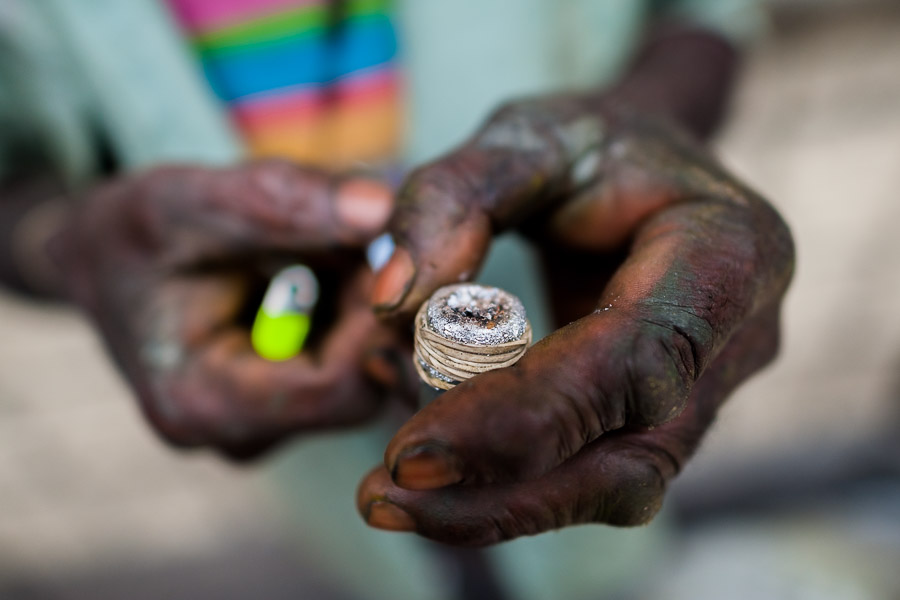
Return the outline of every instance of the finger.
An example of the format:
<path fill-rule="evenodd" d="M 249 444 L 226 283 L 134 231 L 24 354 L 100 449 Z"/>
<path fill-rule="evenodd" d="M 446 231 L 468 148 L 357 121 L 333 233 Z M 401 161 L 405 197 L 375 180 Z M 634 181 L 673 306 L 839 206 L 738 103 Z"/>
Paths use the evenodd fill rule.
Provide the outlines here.
<path fill-rule="evenodd" d="M 621 428 L 628 423 L 660 424 L 671 419 L 684 407 L 694 376 L 689 347 L 676 332 L 631 318 L 620 311 L 593 314 L 558 331 L 532 347 L 515 367 L 489 372 L 458 385 L 429 404 L 402 426 L 385 450 L 385 463 L 398 484 L 411 489 L 428 489 L 462 482 L 470 485 L 535 478 L 559 465 L 601 434 Z"/>
<path fill-rule="evenodd" d="M 594 310 L 601 294 L 628 254 L 628 244 L 641 224 L 655 213 L 679 202 L 703 200 L 703 195 L 691 192 L 707 185 L 712 172 L 719 181 L 728 181 L 728 174 L 721 172 L 693 141 L 658 124 L 637 129 L 622 128 L 615 136 L 614 151 L 606 152 L 590 185 L 581 188 L 547 218 L 528 223 L 522 231 L 532 238 L 541 256 L 543 278 L 556 323 L 560 326 L 570 323 Z"/>
<path fill-rule="evenodd" d="M 777 343 L 777 328 L 748 326 L 740 334 L 742 343 L 731 347 L 720 356 L 712 370 L 713 375 L 696 385 L 689 407 L 676 419 L 656 429 L 624 429 L 594 441 L 568 460 L 538 479 L 478 486 L 454 486 L 432 490 L 416 491 L 403 488 L 393 482 L 386 468 L 378 467 L 363 480 L 357 494 L 358 511 L 371 526 L 394 531 L 414 531 L 426 537 L 449 544 L 482 546 L 580 523 L 602 523 L 619 526 L 641 525 L 651 520 L 661 507 L 667 484 L 680 470 L 698 446 L 722 399 L 747 376 L 763 366 L 772 352 L 759 352 L 762 346 L 773 350 Z M 777 320 L 777 313 L 771 312 L 765 318 Z"/>
<path fill-rule="evenodd" d="M 601 522 L 616 525 L 636 525 L 648 522 L 660 508 L 665 482 L 657 469 L 655 456 L 641 449 L 617 445 L 605 439 L 595 448 L 591 446 L 540 479 L 526 482 L 475 486 L 454 486 L 435 490 L 413 491 L 396 486 L 383 466 L 370 473 L 361 485 L 357 498 L 358 510 L 369 525 L 386 530 L 416 532 L 425 537 L 445 543 L 466 546 L 482 546 L 580 523 Z"/>
<path fill-rule="evenodd" d="M 383 229 L 392 208 L 392 195 L 389 188 L 378 180 L 363 178 L 338 178 L 324 172 L 279 161 L 263 161 L 221 170 L 173 167 L 153 171 L 134 184 L 138 216 L 150 222 L 150 241 L 168 252 L 175 261 L 212 260 L 237 254 L 278 251 L 299 252 L 322 252 L 342 246 L 360 247 L 377 235 Z"/>
<path fill-rule="evenodd" d="M 372 298 L 373 304 L 384 314 L 411 313 L 438 287 L 448 283 L 471 279 L 480 267 L 493 234 L 521 221 L 559 200 L 565 191 L 579 183 L 579 160 L 588 157 L 596 158 L 599 145 L 605 140 L 598 119 L 577 120 L 575 107 L 560 102 L 532 101 L 511 104 L 497 112 L 471 140 L 456 151 L 414 172 L 408 179 L 399 194 L 397 208 L 391 220 L 390 229 L 398 245 L 392 258 L 379 275 Z"/>
<path fill-rule="evenodd" d="M 751 196 L 732 202 L 716 201 L 676 204 L 643 224 L 636 235 L 632 252 L 606 288 L 596 311 L 550 336 L 532 348 L 514 368 L 493 372 L 466 382 L 423 409 L 400 429 L 386 450 L 385 460 L 397 483 L 411 489 L 425 489 L 461 482 L 473 484 L 535 477 L 556 466 L 602 434 L 628 424 L 655 426 L 668 422 L 683 410 L 693 385 L 742 324 L 760 314 L 762 308 L 780 300 L 792 272 L 792 250 L 785 226 L 769 206 Z"/>
<path fill-rule="evenodd" d="M 287 361 L 273 362 L 262 359 L 253 351 L 247 331 L 236 327 L 216 331 L 193 347 L 183 347 L 181 360 L 175 361 L 170 371 L 154 373 L 155 389 L 146 402 L 151 418 L 166 437 L 184 445 L 216 445 L 233 454 L 265 449 L 295 432 L 356 423 L 371 415 L 380 406 L 385 389 L 363 373 L 369 353 L 381 349 L 382 327 L 359 297 L 366 272 L 361 270 L 354 285 L 349 286 L 342 296 L 337 321 L 318 347 Z"/>
<path fill-rule="evenodd" d="M 620 248 L 632 238 L 638 227 L 652 215 L 664 208 L 681 202 L 708 199 L 712 197 L 733 198 L 748 191 L 739 189 L 730 176 L 722 170 L 698 144 L 679 130 L 664 123 L 633 120 L 615 132 L 614 151 L 606 152 L 593 183 L 578 190 L 544 222 L 542 231 L 548 231 L 558 243 L 582 250 L 606 252 Z"/>
<path fill-rule="evenodd" d="M 556 468 L 536 480 L 469 486 L 454 486 L 431 490 L 409 490 L 396 485 L 384 467 L 378 467 L 363 480 L 357 494 L 357 508 L 369 525 L 386 530 L 417 532 L 425 537 L 449 544 L 468 546 L 482 546 L 577 524 L 602 523 L 619 526 L 633 526 L 648 523 L 661 507 L 666 485 L 696 446 L 704 428 L 693 413 L 686 412 L 678 420 L 652 431 L 622 431 L 595 441 Z"/>
<path fill-rule="evenodd" d="M 610 137 L 610 142 L 591 184 L 579 189 L 547 219 L 538 225 L 545 225 L 537 231 L 553 235 L 557 243 L 582 250 L 606 252 L 619 249 L 634 239 L 637 233 L 651 217 L 670 207 L 686 203 L 704 203 L 711 206 L 726 204 L 748 208 L 747 214 L 779 225 L 775 231 L 783 235 L 785 226 L 767 205 L 759 196 L 738 181 L 719 164 L 706 149 L 682 130 L 668 122 L 625 115 L 621 118 Z"/>

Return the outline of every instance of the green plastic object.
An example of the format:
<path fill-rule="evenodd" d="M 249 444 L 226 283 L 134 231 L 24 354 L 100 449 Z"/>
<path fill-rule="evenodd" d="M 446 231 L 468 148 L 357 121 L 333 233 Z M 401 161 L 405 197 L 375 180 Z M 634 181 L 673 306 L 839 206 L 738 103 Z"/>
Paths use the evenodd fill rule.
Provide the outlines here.
<path fill-rule="evenodd" d="M 260 356 L 271 361 L 281 361 L 290 359 L 299 354 L 302 350 L 311 327 L 311 320 L 310 315 L 285 313 L 278 315 L 270 315 L 261 307 L 257 313 L 251 335 L 253 347 Z"/>
<path fill-rule="evenodd" d="M 270 283 L 261 305 L 257 312 L 251 332 L 251 342 L 256 352 L 263 358 L 273 361 L 285 361 L 301 353 L 311 328 L 313 310 L 318 299 L 318 282 L 311 270 L 303 265 L 296 265 L 280 271 Z"/>

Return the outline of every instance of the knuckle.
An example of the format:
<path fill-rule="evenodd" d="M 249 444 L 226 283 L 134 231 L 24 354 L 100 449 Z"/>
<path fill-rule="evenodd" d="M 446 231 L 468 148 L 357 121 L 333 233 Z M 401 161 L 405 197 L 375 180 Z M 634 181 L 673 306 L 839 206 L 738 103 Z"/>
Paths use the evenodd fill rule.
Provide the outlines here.
<path fill-rule="evenodd" d="M 657 425 L 667 422 L 680 414 L 686 403 L 698 369 L 696 354 L 693 344 L 689 337 L 677 329 L 663 328 L 663 331 L 640 335 L 636 340 L 629 362 L 629 387 L 632 413 L 645 425 Z"/>
<path fill-rule="evenodd" d="M 496 150 L 513 150 L 518 153 L 544 151 L 551 140 L 548 136 L 547 117 L 541 109 L 541 102 L 534 100 L 517 100 L 502 104 L 493 112 L 475 138 L 475 146 L 481 149 Z"/>
<path fill-rule="evenodd" d="M 468 533 L 466 545 L 478 547 L 483 547 L 515 539 L 520 537 L 539 534 L 551 527 L 542 520 L 524 510 L 517 510 L 513 507 L 503 507 L 503 508 L 485 516 L 481 522 Z"/>
<path fill-rule="evenodd" d="M 396 209 L 392 219 L 392 231 L 402 239 L 430 240 L 446 235 L 447 231 L 466 221 L 479 206 L 480 196 L 471 181 L 468 169 L 458 155 L 452 155 L 439 161 L 418 168 L 408 177 L 398 197 Z"/>
<path fill-rule="evenodd" d="M 567 518 L 559 515 L 567 511 L 560 511 L 532 497 L 520 496 L 500 498 L 488 504 L 471 505 L 466 508 L 451 509 L 445 514 L 428 519 L 419 520 L 419 533 L 427 537 L 444 543 L 466 547 L 485 547 L 522 537 L 535 535 L 571 524 Z"/>
<path fill-rule="evenodd" d="M 612 413 L 617 412 L 607 401 L 593 402 L 590 392 L 586 393 L 578 384 L 567 381 L 559 381 L 550 390 L 550 395 L 559 408 L 549 413 L 547 421 L 539 431 L 541 437 L 531 437 L 532 442 L 536 439 L 546 439 L 553 447 L 544 450 L 541 455 L 552 461 L 546 468 L 560 464 L 575 454 L 605 431 L 616 428 L 616 420 Z"/>
<path fill-rule="evenodd" d="M 514 536 L 501 521 L 490 515 L 483 515 L 479 518 L 456 519 L 450 520 L 442 519 L 419 521 L 418 533 L 427 538 L 446 544 L 459 547 L 482 548 L 510 539 Z"/>
<path fill-rule="evenodd" d="M 662 350 L 669 359 L 682 381 L 688 384 L 695 380 L 698 367 L 697 349 L 692 339 L 681 328 L 671 328 L 659 340 Z"/>
<path fill-rule="evenodd" d="M 492 537 L 494 542 L 506 541 L 529 535 L 535 535 L 550 528 L 541 515 L 530 514 L 529 510 L 516 510 L 512 508 L 507 508 L 498 516 L 492 517 Z"/>
<path fill-rule="evenodd" d="M 609 475 L 614 482 L 615 496 L 601 505 L 594 520 L 616 526 L 628 527 L 648 524 L 662 507 L 667 481 L 653 454 L 640 451 L 635 451 L 626 455 L 625 459 L 620 462 L 614 472 Z"/>

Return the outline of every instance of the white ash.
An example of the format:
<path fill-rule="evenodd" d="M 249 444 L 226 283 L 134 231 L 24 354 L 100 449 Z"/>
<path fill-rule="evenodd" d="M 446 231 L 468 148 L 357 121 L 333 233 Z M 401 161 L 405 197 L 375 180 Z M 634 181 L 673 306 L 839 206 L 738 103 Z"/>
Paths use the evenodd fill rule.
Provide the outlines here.
<path fill-rule="evenodd" d="M 525 307 L 517 297 L 499 288 L 468 283 L 445 286 L 434 293 L 429 301 L 427 309 L 427 325 L 431 330 L 447 339 L 470 345 L 497 345 L 515 341 L 521 338 L 525 332 L 527 323 Z"/>

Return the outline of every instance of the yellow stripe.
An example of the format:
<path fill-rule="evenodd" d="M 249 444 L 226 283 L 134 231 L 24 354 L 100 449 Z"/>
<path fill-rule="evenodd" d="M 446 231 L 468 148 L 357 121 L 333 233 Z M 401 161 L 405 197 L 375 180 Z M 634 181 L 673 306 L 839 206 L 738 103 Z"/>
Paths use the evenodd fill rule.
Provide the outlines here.
<path fill-rule="evenodd" d="M 398 151 L 400 130 L 402 125 L 402 112 L 396 98 L 387 96 L 376 101 L 337 107 L 314 119 L 304 118 L 293 121 L 286 120 L 267 127 L 258 127 L 247 134 L 247 145 L 252 156 L 259 157 L 280 157 L 307 164 L 337 168 L 352 166 L 356 162 L 380 162 L 394 157 Z"/>

